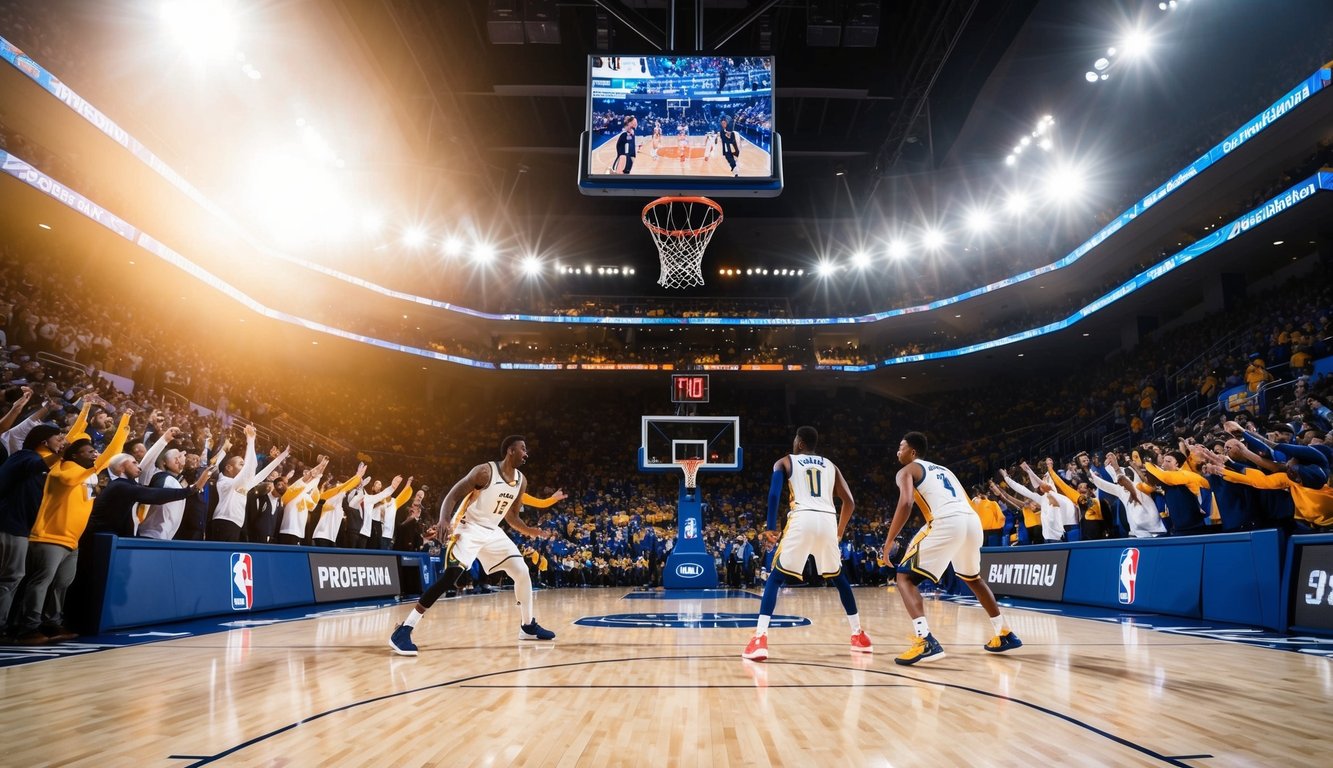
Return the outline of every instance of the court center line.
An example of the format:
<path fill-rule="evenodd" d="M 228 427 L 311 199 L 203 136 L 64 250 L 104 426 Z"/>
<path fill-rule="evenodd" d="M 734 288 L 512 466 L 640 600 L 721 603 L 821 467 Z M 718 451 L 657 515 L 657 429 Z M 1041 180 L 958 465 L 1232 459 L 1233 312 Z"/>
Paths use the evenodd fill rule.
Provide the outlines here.
<path fill-rule="evenodd" d="M 428 691 L 451 687 L 463 687 L 464 683 L 505 675 L 598 664 L 610 664 L 643 661 L 682 661 L 720 659 L 735 660 L 736 656 L 730 654 L 701 656 L 656 656 L 585 660 L 502 670 L 478 674 L 408 690 L 396 692 L 354 702 L 315 714 L 260 735 L 191 764 L 189 768 L 208 765 L 246 748 L 327 716 L 378 702 Z M 811 662 L 769 660 L 768 664 L 815 667 L 856 672 L 866 672 L 909 680 L 915 683 L 955 689 L 1022 705 L 1041 713 L 1053 716 L 1169 765 L 1187 768 L 1192 768 L 1179 760 L 1115 735 L 1076 718 L 1024 700 L 967 686 L 908 676 L 900 673 Z"/>

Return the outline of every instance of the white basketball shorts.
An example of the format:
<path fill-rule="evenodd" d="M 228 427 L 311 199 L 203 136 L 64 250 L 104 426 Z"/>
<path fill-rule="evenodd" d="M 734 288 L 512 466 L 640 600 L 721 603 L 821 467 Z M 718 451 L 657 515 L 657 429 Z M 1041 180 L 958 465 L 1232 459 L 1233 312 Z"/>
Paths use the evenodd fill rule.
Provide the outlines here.
<path fill-rule="evenodd" d="M 980 548 L 983 542 L 983 533 L 980 520 L 975 514 L 961 514 L 934 519 L 919 531 L 910 544 L 898 571 L 908 573 L 913 573 L 936 582 L 951 563 L 960 579 L 977 579 L 980 574 Z"/>
<path fill-rule="evenodd" d="M 451 559 L 455 561 L 464 569 L 470 568 L 474 561 L 480 561 L 485 572 L 490 573 L 497 569 L 503 561 L 512 557 L 522 557 L 515 544 L 503 530 L 468 524 L 464 522 L 457 527 L 450 539 L 446 564 Z"/>
<path fill-rule="evenodd" d="M 841 569 L 841 556 L 839 551 L 837 529 L 838 519 L 836 514 L 814 510 L 797 510 L 789 513 L 773 562 L 775 568 L 792 577 L 801 579 L 808 557 L 813 554 L 819 574 L 826 577 L 837 575 Z"/>

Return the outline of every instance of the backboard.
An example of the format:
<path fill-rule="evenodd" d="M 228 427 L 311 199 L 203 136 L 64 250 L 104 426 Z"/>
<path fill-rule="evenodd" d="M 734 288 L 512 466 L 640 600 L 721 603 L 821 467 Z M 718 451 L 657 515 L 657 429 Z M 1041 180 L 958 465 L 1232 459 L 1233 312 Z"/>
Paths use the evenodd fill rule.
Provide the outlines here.
<path fill-rule="evenodd" d="M 736 471 L 742 468 L 742 450 L 740 444 L 740 418 L 735 416 L 641 416 L 641 443 L 638 454 L 638 466 L 641 471 L 679 471 L 680 467 L 675 463 L 680 460 L 702 458 L 701 471 Z"/>

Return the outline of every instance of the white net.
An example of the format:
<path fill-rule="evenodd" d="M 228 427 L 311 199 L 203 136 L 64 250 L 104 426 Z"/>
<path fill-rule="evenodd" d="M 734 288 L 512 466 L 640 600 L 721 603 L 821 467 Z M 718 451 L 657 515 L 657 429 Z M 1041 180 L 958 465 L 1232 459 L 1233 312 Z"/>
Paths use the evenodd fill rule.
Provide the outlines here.
<path fill-rule="evenodd" d="M 658 198 L 647 205 L 643 212 L 643 222 L 650 232 L 659 251 L 661 270 L 658 284 L 666 288 L 678 289 L 703 286 L 702 261 L 704 252 L 723 216 L 721 206 L 713 200 L 701 197 Z"/>
<path fill-rule="evenodd" d="M 686 489 L 695 489 L 697 486 L 697 476 L 700 466 L 704 463 L 704 459 L 683 459 L 675 461 L 681 467 L 684 475 Z"/>

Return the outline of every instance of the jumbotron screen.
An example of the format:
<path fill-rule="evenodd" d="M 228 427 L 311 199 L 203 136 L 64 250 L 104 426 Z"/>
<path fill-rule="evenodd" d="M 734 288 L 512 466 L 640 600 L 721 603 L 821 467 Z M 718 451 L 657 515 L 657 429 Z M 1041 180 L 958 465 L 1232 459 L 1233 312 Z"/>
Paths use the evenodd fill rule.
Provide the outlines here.
<path fill-rule="evenodd" d="M 773 175 L 774 119 L 773 57 L 663 56 L 594 56 L 590 58 L 588 133 L 590 137 L 588 177 L 619 177 L 739 179 L 767 178 Z"/>

